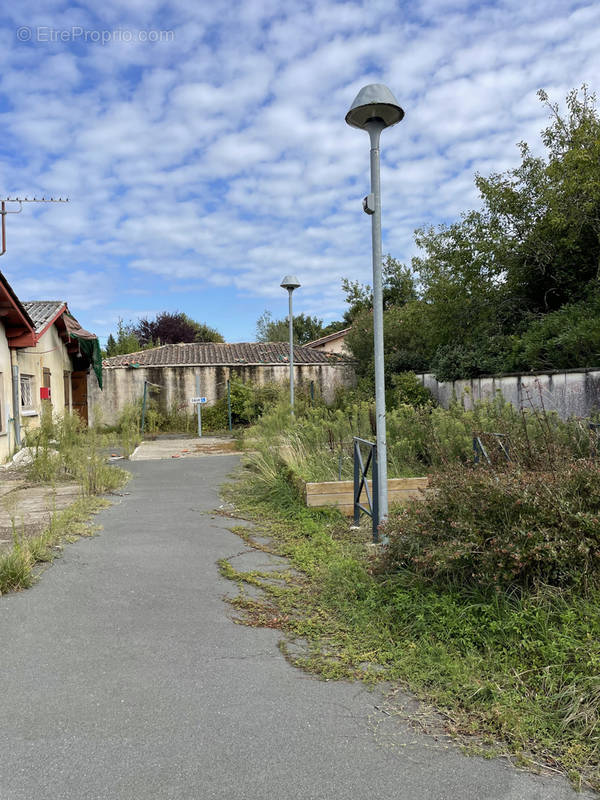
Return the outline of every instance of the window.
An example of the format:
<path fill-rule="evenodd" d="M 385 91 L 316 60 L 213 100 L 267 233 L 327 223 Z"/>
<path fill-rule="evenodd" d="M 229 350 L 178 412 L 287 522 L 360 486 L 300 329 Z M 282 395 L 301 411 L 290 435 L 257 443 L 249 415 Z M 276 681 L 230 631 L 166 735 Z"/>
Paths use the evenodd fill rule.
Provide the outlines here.
<path fill-rule="evenodd" d="M 33 410 L 34 406 L 33 401 L 34 394 L 33 377 L 32 375 L 20 375 L 20 386 L 21 410 L 24 411 Z"/>

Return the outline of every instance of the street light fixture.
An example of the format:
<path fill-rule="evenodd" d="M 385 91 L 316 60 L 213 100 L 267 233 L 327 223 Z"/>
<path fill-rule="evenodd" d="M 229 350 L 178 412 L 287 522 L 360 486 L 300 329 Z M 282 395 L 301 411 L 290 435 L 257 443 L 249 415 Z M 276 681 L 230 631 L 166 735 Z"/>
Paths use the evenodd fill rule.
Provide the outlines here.
<path fill-rule="evenodd" d="M 363 200 L 363 208 L 372 218 L 373 309 L 376 412 L 376 435 L 379 476 L 378 485 L 379 513 L 381 519 L 386 519 L 388 512 L 387 455 L 384 368 L 382 272 L 380 169 L 379 143 L 382 130 L 401 121 L 405 115 L 389 88 L 381 84 L 370 84 L 360 90 L 345 118 L 348 125 L 368 131 L 370 139 L 370 147 L 371 194 Z"/>
<path fill-rule="evenodd" d="M 302 286 L 295 275 L 286 275 L 282 280 L 280 286 L 288 291 L 289 297 L 289 353 L 290 375 L 290 403 L 292 417 L 294 414 L 294 360 L 293 323 L 292 296 L 293 290 Z"/>

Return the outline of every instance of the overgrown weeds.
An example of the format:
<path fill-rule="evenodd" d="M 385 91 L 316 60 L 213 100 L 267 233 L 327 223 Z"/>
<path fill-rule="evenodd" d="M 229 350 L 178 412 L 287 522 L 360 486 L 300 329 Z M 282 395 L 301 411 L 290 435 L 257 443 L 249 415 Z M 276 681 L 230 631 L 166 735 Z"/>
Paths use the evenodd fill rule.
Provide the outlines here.
<path fill-rule="evenodd" d="M 476 586 L 483 590 L 525 590 L 542 583 L 563 588 L 571 587 L 584 593 L 600 584 L 600 469 L 595 461 L 577 460 L 555 463 L 552 471 L 531 471 L 512 464 L 502 471 L 487 468 L 447 469 L 434 473 L 426 500 L 408 507 L 392 509 L 384 529 L 390 541 L 381 567 L 386 573 L 405 568 L 438 585 Z"/>
<path fill-rule="evenodd" d="M 48 527 L 38 536 L 27 536 L 24 529 L 19 531 L 15 522 L 17 508 L 8 507 L 12 521 L 13 542 L 11 549 L 0 553 L 0 594 L 30 587 L 35 579 L 38 565 L 53 560 L 59 552 L 63 543 L 91 533 L 93 529 L 86 526 L 89 517 L 109 502 L 95 496 L 122 486 L 128 478 L 126 471 L 107 464 L 102 451 L 109 441 L 94 428 L 86 429 L 76 414 L 53 418 L 50 405 L 46 405 L 42 414 L 40 427 L 27 431 L 27 443 L 33 458 L 27 469 L 27 476 L 31 481 L 53 485 L 63 481 L 74 481 L 80 486 L 80 497 L 64 511 L 53 511 Z M 10 493 L 5 501 L 10 507 Z"/>
<path fill-rule="evenodd" d="M 107 505 L 109 501 L 96 497 L 82 497 L 63 511 L 53 513 L 48 527 L 38 536 L 28 537 L 14 530 L 12 548 L 0 554 L 0 595 L 10 592 L 28 588 L 35 582 L 40 565 L 51 561 L 59 555 L 65 541 L 73 541 L 78 537 L 92 535 L 95 529 L 88 524 L 91 516 Z"/>
<path fill-rule="evenodd" d="M 255 453 L 248 456 L 243 476 L 231 490 L 234 503 L 274 539 L 276 552 L 286 556 L 305 578 L 277 599 L 278 612 L 273 611 L 274 594 L 270 593 L 263 617 L 252 600 L 251 624 L 274 618 L 288 637 L 308 640 L 308 649 L 291 660 L 322 677 L 365 678 L 369 679 L 394 681 L 444 712 L 452 735 L 495 742 L 522 764 L 543 764 L 566 773 L 577 786 L 585 783 L 600 790 L 600 585 L 600 477 L 588 426 L 575 420 L 564 423 L 543 411 L 522 414 L 499 401 L 470 411 L 400 408 L 391 417 L 400 445 L 388 429 L 388 442 L 411 463 L 428 469 L 434 486 L 425 502 L 392 513 L 385 529 L 391 540 L 382 560 L 374 560 L 345 520 L 333 510 L 306 509 L 297 476 L 335 472 L 335 442 L 350 432 L 363 436 L 371 424 L 367 405 L 339 412 L 317 411 L 290 424 L 288 409 L 275 407 L 249 433 Z M 473 465 L 472 433 L 480 434 L 491 460 Z M 498 447 L 495 433 L 505 434 L 511 461 Z"/>
<path fill-rule="evenodd" d="M 126 479 L 124 471 L 109 465 L 101 451 L 108 443 L 108 439 L 100 433 L 96 427 L 86 428 L 76 414 L 53 418 L 51 408 L 45 408 L 42 414 L 40 427 L 27 432 L 27 444 L 31 449 L 32 461 L 27 470 L 29 479 L 36 482 L 53 484 L 60 481 L 73 480 L 79 484 L 83 495 L 89 496 L 112 490 L 122 485 Z"/>
<path fill-rule="evenodd" d="M 558 459 L 588 457 L 593 450 L 589 428 L 579 420 L 562 421 L 554 414 L 536 410 L 519 411 L 498 396 L 494 401 L 478 404 L 468 411 L 456 402 L 449 410 L 427 404 L 415 405 L 402 404 L 390 410 L 387 415 L 388 477 L 420 476 L 450 465 L 462 467 L 473 463 L 473 437 L 479 437 L 486 445 L 490 460 L 497 460 L 500 439 L 505 442 L 511 459 L 528 468 L 552 470 Z M 291 467 L 305 481 L 330 481 L 353 478 L 353 437 L 376 440 L 374 404 L 363 400 L 345 408 L 331 409 L 324 406 L 297 408 L 293 420 L 286 404 L 280 403 L 269 409 L 247 433 L 248 446 L 260 452 L 263 466 L 269 461 L 273 470 L 283 463 Z"/>

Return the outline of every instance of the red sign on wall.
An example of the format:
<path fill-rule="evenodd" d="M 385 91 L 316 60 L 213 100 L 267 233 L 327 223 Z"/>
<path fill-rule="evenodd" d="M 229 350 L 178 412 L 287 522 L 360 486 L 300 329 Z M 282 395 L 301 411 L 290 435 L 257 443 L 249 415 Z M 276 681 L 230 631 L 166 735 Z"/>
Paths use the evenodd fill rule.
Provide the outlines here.
<path fill-rule="evenodd" d="M 46 399 L 50 399 L 51 395 L 51 392 L 49 387 L 40 387 L 40 399 L 42 400 Z"/>

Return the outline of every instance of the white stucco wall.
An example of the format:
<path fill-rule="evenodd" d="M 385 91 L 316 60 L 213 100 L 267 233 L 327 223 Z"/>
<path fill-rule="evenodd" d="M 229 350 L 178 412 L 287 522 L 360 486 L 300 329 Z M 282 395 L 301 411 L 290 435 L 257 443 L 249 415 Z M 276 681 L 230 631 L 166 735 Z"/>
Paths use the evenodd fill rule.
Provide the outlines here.
<path fill-rule="evenodd" d="M 9 414 L 9 410 L 12 409 L 12 389 L 10 352 L 4 327 L 0 321 L 0 463 L 4 463 L 8 458 L 12 447 L 14 434 L 11 426 L 10 433 L 8 424 Z"/>
<path fill-rule="evenodd" d="M 127 404 L 136 402 L 143 396 L 144 380 L 161 386 L 161 392 L 155 396 L 161 408 L 169 409 L 176 405 L 192 414 L 193 408 L 188 399 L 198 394 L 196 387 L 196 373 L 200 376 L 200 396 L 206 396 L 209 406 L 226 395 L 226 381 L 235 375 L 245 382 L 260 385 L 273 382 L 285 384 L 289 379 L 289 365 L 282 364 L 275 366 L 222 366 L 142 367 L 138 368 L 114 367 L 103 367 L 103 390 L 100 390 L 93 374 L 88 379 L 88 404 L 91 422 L 102 420 L 105 424 L 114 425 Z M 355 372 L 350 365 L 304 365 L 295 365 L 294 376 L 296 389 L 307 388 L 313 380 L 316 392 L 328 402 L 332 402 L 338 387 L 351 387 L 355 385 Z"/>
<path fill-rule="evenodd" d="M 72 363 L 65 344 L 61 339 L 55 325 L 51 325 L 39 340 L 35 348 L 30 347 L 16 350 L 20 375 L 33 375 L 32 399 L 33 403 L 33 411 L 21 411 L 21 423 L 23 431 L 39 425 L 41 408 L 40 389 L 43 385 L 43 371 L 45 367 L 50 370 L 51 400 L 54 414 L 63 414 L 66 406 L 71 409 L 71 397 L 67 397 L 65 403 L 64 378 L 64 372 L 72 373 Z"/>
<path fill-rule="evenodd" d="M 325 352 L 344 355 L 349 355 L 348 349 L 345 343 L 345 336 L 343 336 L 322 344 L 313 346 L 310 348 L 321 352 Z"/>

